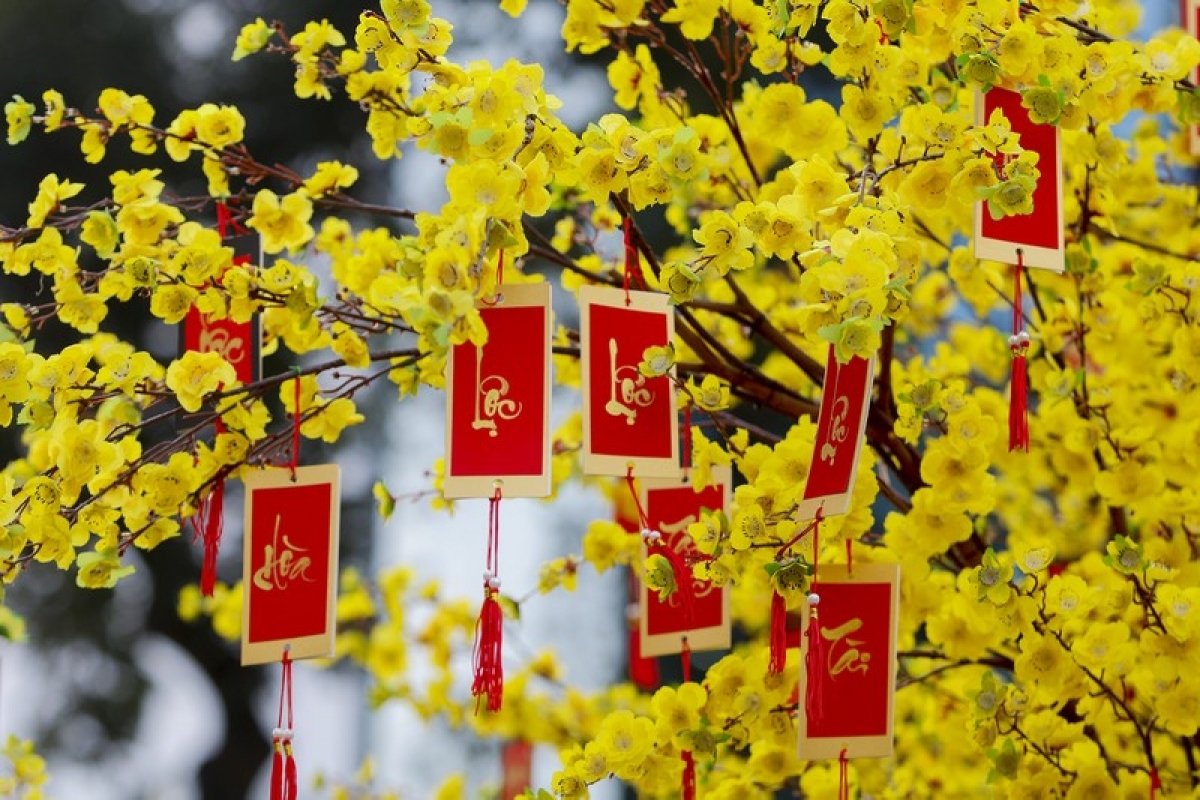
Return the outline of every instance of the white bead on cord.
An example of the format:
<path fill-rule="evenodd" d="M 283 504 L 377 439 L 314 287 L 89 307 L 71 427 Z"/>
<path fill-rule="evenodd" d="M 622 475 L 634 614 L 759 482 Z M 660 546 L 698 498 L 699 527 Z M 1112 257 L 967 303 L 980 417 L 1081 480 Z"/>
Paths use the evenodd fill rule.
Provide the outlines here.
<path fill-rule="evenodd" d="M 807 599 L 810 606 L 819 606 L 821 599 L 818 593 L 813 592 L 808 595 Z"/>
<path fill-rule="evenodd" d="M 293 732 L 291 729 L 277 728 L 272 731 L 272 737 L 276 739 L 289 740 L 293 738 Z"/>
<path fill-rule="evenodd" d="M 499 577 L 487 571 L 483 572 L 483 578 L 486 586 L 492 590 L 499 590 L 501 583 Z"/>
<path fill-rule="evenodd" d="M 1023 330 L 1018 333 L 1010 336 L 1008 342 L 1010 348 L 1022 348 L 1028 346 L 1030 341 L 1030 336 L 1028 332 Z"/>
<path fill-rule="evenodd" d="M 661 532 L 647 528 L 644 528 L 641 532 L 642 537 L 645 542 L 649 543 L 658 541 L 662 539 Z"/>

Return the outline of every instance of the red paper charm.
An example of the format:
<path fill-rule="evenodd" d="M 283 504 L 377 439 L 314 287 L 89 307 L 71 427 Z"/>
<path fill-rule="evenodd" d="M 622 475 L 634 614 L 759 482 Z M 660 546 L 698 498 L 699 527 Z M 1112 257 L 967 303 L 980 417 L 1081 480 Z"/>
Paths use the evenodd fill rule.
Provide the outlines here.
<path fill-rule="evenodd" d="M 675 390 L 668 376 L 646 377 L 639 369 L 648 348 L 670 346 L 674 333 L 674 322 L 666 294 L 626 291 L 589 285 L 580 290 L 584 441 L 583 466 L 585 474 L 625 475 L 631 466 L 638 478 L 679 476 L 679 465 Z"/>
<path fill-rule="evenodd" d="M 724 587 L 717 587 L 692 577 L 691 566 L 699 555 L 687 533 L 687 526 L 700 520 L 701 510 L 722 511 L 728 509 L 732 488 L 730 469 L 726 467 L 714 467 L 714 484 L 699 492 L 678 478 L 640 481 L 641 500 L 648 527 L 661 534 L 664 547 L 678 554 L 688 586 L 686 591 L 678 591 L 664 602 L 643 584 L 640 590 L 640 634 L 639 651 L 642 656 L 656 656 L 683 652 L 692 651 L 725 649 L 731 646 L 731 630 L 728 593 Z M 685 609 L 684 597 L 691 599 Z"/>
<path fill-rule="evenodd" d="M 250 473 L 245 480 L 244 606 L 243 610 L 242 665 L 277 661 L 287 647 L 291 658 L 331 657 L 334 653 L 336 581 L 340 491 L 340 471 L 335 464 L 287 469 L 269 469 Z"/>
<path fill-rule="evenodd" d="M 231 319 L 214 319 L 202 314 L 193 306 L 183 321 L 181 347 L 182 351 L 218 352 L 234 367 L 239 381 L 244 384 L 252 383 L 261 378 L 261 330 L 259 317 L 256 313 L 248 322 L 236 322 Z M 252 264 L 259 260 L 259 238 L 255 233 L 229 237 L 224 243 L 234 248 L 234 264 Z"/>
<path fill-rule="evenodd" d="M 551 335 L 550 286 L 545 284 L 502 284 L 497 300 L 481 305 L 480 312 L 489 335 L 483 347 L 469 343 L 453 346 L 447 365 L 447 432 L 444 492 L 448 498 L 491 497 L 496 480 L 501 480 L 505 497 L 544 497 L 551 491 L 549 418 Z"/>
<path fill-rule="evenodd" d="M 1021 148 L 1039 153 L 1037 166 L 1040 176 L 1032 196 L 1033 210 L 1031 214 L 1007 216 L 994 220 L 982 201 L 976 203 L 974 255 L 978 258 L 1016 264 L 1018 247 L 1023 250 L 1024 266 L 1043 268 L 1061 272 L 1064 268 L 1064 228 L 1062 190 L 1062 168 L 1060 131 L 1055 125 L 1031 123 L 1027 110 L 1022 106 L 1020 93 L 994 87 L 985 94 L 976 96 L 976 125 L 985 125 L 993 110 L 1000 108 L 1014 132 L 1019 134 Z"/>
<path fill-rule="evenodd" d="M 795 515 L 800 520 L 814 519 L 818 512 L 826 516 L 844 514 L 849 507 L 859 457 L 863 441 L 872 388 L 874 359 L 853 358 L 845 364 L 838 363 L 831 344 L 828 355 L 822 400 L 819 412 L 813 458 L 803 498 Z"/>
<path fill-rule="evenodd" d="M 891 756 L 893 749 L 893 717 L 899 593 L 899 565 L 890 564 L 856 564 L 852 577 L 844 565 L 827 564 L 822 567 L 819 594 L 819 617 L 820 657 L 815 667 L 821 671 L 820 719 L 810 712 L 798 714 L 800 757 L 805 760 L 838 758 L 844 750 L 847 758 Z M 801 670 L 800 697 L 808 695 L 808 670 Z M 805 641 L 806 657 L 813 644 Z M 806 626 L 809 610 L 805 608 Z"/>

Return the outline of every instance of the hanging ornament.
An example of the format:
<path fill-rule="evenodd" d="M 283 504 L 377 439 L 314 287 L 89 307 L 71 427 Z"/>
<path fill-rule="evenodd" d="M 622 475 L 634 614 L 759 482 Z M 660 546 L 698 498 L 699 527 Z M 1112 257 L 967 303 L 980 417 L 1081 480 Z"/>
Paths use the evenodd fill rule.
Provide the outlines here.
<path fill-rule="evenodd" d="M 261 373 L 261 332 L 257 313 L 245 322 L 237 322 L 227 317 L 218 319 L 201 313 L 194 304 L 185 317 L 180 329 L 180 352 L 218 352 L 234 369 L 240 383 L 249 384 L 259 380 Z M 200 587 L 202 596 L 211 597 L 215 587 L 219 547 L 223 529 L 224 484 L 226 471 L 221 471 L 215 478 L 208 493 L 201 499 L 191 523 L 196 537 L 202 541 L 203 553 Z M 234 219 L 227 205 L 219 202 L 216 207 L 219 234 L 224 243 L 234 248 L 233 265 L 251 264 L 260 254 L 259 236 L 248 231 Z M 215 425 L 215 436 L 219 437 L 226 431 L 218 418 Z"/>
<path fill-rule="evenodd" d="M 445 473 L 442 490 L 449 498 L 490 497 L 494 480 L 503 480 L 507 497 L 546 497 L 551 491 L 551 457 L 550 414 L 552 321 L 550 286 L 544 283 L 498 284 L 496 295 L 477 304 L 488 337 L 484 345 L 468 342 L 452 346 L 447 363 L 447 413 Z"/>
<path fill-rule="evenodd" d="M 894 564 L 855 564 L 853 574 L 842 564 L 823 564 L 820 569 L 820 580 L 805 610 L 805 669 L 801 670 L 800 695 L 806 705 L 798 716 L 800 758 L 807 760 L 848 758 L 887 757 L 893 753 L 893 724 L 899 593 L 899 566 Z M 813 697 L 812 683 L 819 683 L 818 697 Z M 819 621 L 812 620 L 819 606 Z"/>
<path fill-rule="evenodd" d="M 670 567 L 676 591 L 663 598 L 642 582 L 639 601 L 639 652 L 646 657 L 683 653 L 685 638 L 688 652 L 726 649 L 731 646 L 730 600 L 727 589 L 696 578 L 692 566 L 704 557 L 695 548 L 687 531 L 690 525 L 700 521 L 704 511 L 725 513 L 729 507 L 732 493 L 732 476 L 729 467 L 713 467 L 713 482 L 699 492 L 679 478 L 633 480 L 630 474 L 626 481 L 635 495 L 645 556 L 660 555 Z"/>
<path fill-rule="evenodd" d="M 621 476 L 632 464 L 639 478 L 677 478 L 680 470 L 676 395 L 672 380 L 671 354 L 673 350 L 674 320 L 667 294 L 630 290 L 637 251 L 627 244 L 624 289 L 584 285 L 579 292 L 581 323 L 581 359 L 584 427 L 582 459 L 584 474 Z M 649 371 L 640 368 L 651 353 Z"/>

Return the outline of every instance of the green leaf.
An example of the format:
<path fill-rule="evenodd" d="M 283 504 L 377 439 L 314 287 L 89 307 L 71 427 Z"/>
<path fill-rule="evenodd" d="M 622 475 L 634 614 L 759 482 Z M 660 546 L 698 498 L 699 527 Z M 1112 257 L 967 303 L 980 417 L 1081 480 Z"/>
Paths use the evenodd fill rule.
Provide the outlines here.
<path fill-rule="evenodd" d="M 472 146 L 480 146 L 487 142 L 492 137 L 492 130 L 489 128 L 473 128 L 468 135 L 468 143 Z"/>

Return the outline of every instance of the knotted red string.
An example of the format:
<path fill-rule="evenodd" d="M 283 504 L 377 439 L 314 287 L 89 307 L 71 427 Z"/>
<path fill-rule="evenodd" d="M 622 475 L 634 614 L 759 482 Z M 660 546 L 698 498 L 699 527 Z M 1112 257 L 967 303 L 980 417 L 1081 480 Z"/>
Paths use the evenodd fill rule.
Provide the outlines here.
<path fill-rule="evenodd" d="M 1010 391 L 1009 416 L 1009 451 L 1020 449 L 1027 452 L 1029 448 L 1027 355 L 1030 338 L 1028 332 L 1024 330 L 1024 320 L 1022 294 L 1023 249 L 1017 248 L 1017 264 L 1014 269 L 1014 285 L 1012 334 L 1009 339 L 1009 345 L 1012 358 L 1012 373 Z"/>
<path fill-rule="evenodd" d="M 682 553 L 669 544 L 660 532 L 652 529 L 638 493 L 632 466 L 627 469 L 626 481 L 638 512 L 642 538 L 646 545 L 648 554 L 662 555 L 668 562 L 671 567 L 675 582 L 675 595 L 679 600 L 684 629 L 690 629 L 694 616 L 694 594 L 692 571 Z"/>
<path fill-rule="evenodd" d="M 810 608 L 808 624 L 805 633 L 807 648 L 805 659 L 806 681 L 806 710 L 809 727 L 819 723 L 823 716 L 823 702 L 824 646 L 820 635 L 818 607 L 820 600 L 818 592 L 819 532 L 822 515 L 818 508 L 812 529 L 813 543 L 812 578 L 808 600 Z"/>
<path fill-rule="evenodd" d="M 503 612 L 498 601 L 500 584 L 498 555 L 499 541 L 499 507 L 502 497 L 501 487 L 497 485 L 489 502 L 489 520 L 486 567 L 483 578 L 484 597 L 476 630 L 473 652 L 474 677 L 471 691 L 476 700 L 476 714 L 486 695 L 486 709 L 492 713 L 502 708 L 503 690 L 502 640 L 503 634 Z"/>
<path fill-rule="evenodd" d="M 298 796 L 297 772 L 292 745 L 294 734 L 292 683 L 292 663 L 289 650 L 285 648 L 283 655 L 279 707 L 276 727 L 272 733 L 273 755 L 270 785 L 270 800 L 297 800 Z"/>

